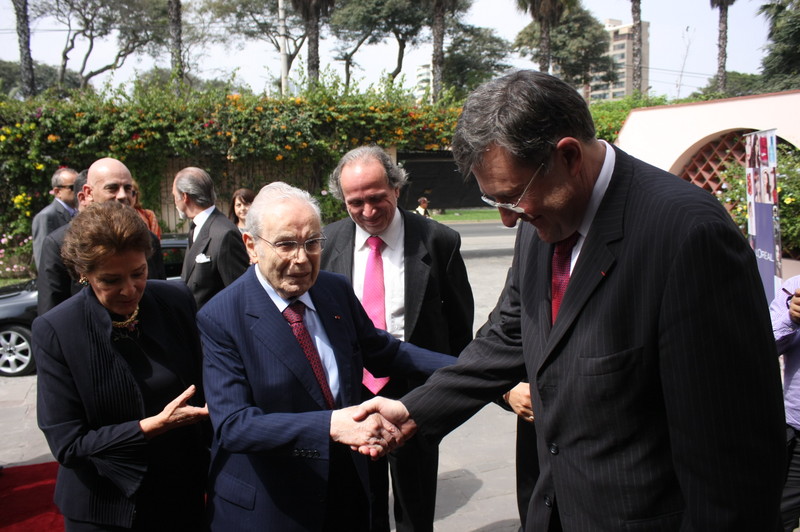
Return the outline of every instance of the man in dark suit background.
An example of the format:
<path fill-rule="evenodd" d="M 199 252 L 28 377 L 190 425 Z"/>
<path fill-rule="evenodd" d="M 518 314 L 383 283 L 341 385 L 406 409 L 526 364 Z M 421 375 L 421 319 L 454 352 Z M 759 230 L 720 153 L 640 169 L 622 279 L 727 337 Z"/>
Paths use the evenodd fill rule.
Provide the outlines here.
<path fill-rule="evenodd" d="M 78 174 L 74 183 L 79 211 L 92 202 L 117 201 L 132 207 L 133 180 L 130 171 L 121 161 L 111 158 L 102 158 L 92 164 L 89 169 Z M 81 285 L 71 278 L 61 258 L 61 249 L 69 224 L 58 228 L 45 238 L 42 248 L 41 265 L 38 270 L 37 285 L 38 294 L 37 311 L 40 316 L 82 289 Z M 147 259 L 149 279 L 166 279 L 159 238 L 151 232 L 153 254 Z"/>
<path fill-rule="evenodd" d="M 199 309 L 218 292 L 238 278 L 247 268 L 249 262 L 240 231 L 226 216 L 215 207 L 216 198 L 213 181 L 206 171 L 195 167 L 187 167 L 177 173 L 173 183 L 173 197 L 181 219 L 190 219 L 189 244 L 184 260 L 181 277 L 193 293 Z"/>
<path fill-rule="evenodd" d="M 417 425 L 424 438 L 438 439 L 524 377 L 529 380 L 538 447 L 539 474 L 528 508 L 526 531 L 768 531 L 779 530 L 778 509 L 787 461 L 778 365 L 763 286 L 758 275 L 754 254 L 721 204 L 706 191 L 636 159 L 597 138 L 587 105 L 574 88 L 547 74 L 521 70 L 480 86 L 467 100 L 453 139 L 454 158 L 462 171 L 474 174 L 487 203 L 497 206 L 506 226 L 520 222 L 509 284 L 500 302 L 499 318 L 462 352 L 456 365 L 434 373 L 427 383 L 397 402 L 377 397 L 363 407 L 362 414 L 378 410 L 396 424 Z"/>
<path fill-rule="evenodd" d="M 407 181 L 407 174 L 379 146 L 362 146 L 345 154 L 329 179 L 329 188 L 335 197 L 343 200 L 350 216 L 325 227 L 328 244 L 322 254 L 321 268 L 348 276 L 360 301 L 364 302 L 366 270 L 370 252 L 368 238 L 375 236 L 381 237 L 384 292 L 384 315 L 385 329 L 397 338 L 425 348 L 457 356 L 472 338 L 474 302 L 465 266 L 460 253 L 460 234 L 446 226 L 397 208 L 397 201 L 401 190 Z M 420 440 L 413 440 L 388 456 L 388 464 L 391 471 L 395 519 L 398 531 L 432 532 L 434 519 L 438 465 L 438 445 L 426 445 Z M 386 458 L 370 463 L 370 484 L 372 492 L 372 532 L 389 532 L 388 508 L 389 474 Z M 397 378 L 389 380 L 377 393 L 397 399 L 423 382 Z M 366 382 L 365 397 L 371 397 L 376 389 Z"/>
<path fill-rule="evenodd" d="M 44 239 L 54 230 L 69 223 L 77 211 L 77 202 L 75 184 L 77 172 L 71 168 L 63 167 L 56 170 L 51 179 L 52 193 L 55 199 L 51 203 L 34 216 L 32 223 L 33 253 L 36 267 L 41 268 L 41 252 Z"/>
<path fill-rule="evenodd" d="M 273 530 L 284 532 L 368 531 L 367 460 L 347 447 L 392 440 L 393 436 L 373 418 L 370 425 L 355 424 L 349 406 L 362 401 L 361 380 L 364 366 L 379 375 L 423 377 L 456 359 L 401 342 L 373 326 L 344 276 L 320 270 L 320 253 L 326 242 L 321 229 L 319 206 L 307 193 L 278 181 L 263 188 L 250 207 L 244 239 L 253 267 L 199 310 L 198 321 L 204 348 L 204 385 L 214 433 L 209 481 L 209 512 L 212 531 L 250 531 Z"/>

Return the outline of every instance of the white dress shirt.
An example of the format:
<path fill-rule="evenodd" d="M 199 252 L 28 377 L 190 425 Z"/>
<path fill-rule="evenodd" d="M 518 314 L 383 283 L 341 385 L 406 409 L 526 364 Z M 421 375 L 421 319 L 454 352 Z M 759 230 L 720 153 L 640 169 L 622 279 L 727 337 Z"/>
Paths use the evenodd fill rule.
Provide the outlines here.
<path fill-rule="evenodd" d="M 570 269 L 570 273 L 572 272 L 579 256 L 586 236 L 588 233 L 597 211 L 608 187 L 614 169 L 616 156 L 614 150 L 607 142 L 600 140 L 606 147 L 605 157 L 604 162 L 594 187 L 583 218 L 578 230 L 580 236 L 572 251 Z"/>
<path fill-rule="evenodd" d="M 387 331 L 395 337 L 405 341 L 404 320 L 405 307 L 404 238 L 404 224 L 402 215 L 396 210 L 393 218 L 386 230 L 379 236 L 385 244 L 381 254 L 383 263 L 385 298 L 385 307 Z M 356 296 L 361 300 L 363 295 L 366 266 L 370 251 L 367 240 L 371 235 L 356 224 L 354 245 L 353 276 L 353 285 Z"/>
<path fill-rule="evenodd" d="M 307 292 L 295 299 L 305 304 L 306 308 L 303 319 L 304 324 L 313 340 L 320 357 L 332 395 L 335 399 L 339 400 L 339 383 L 338 368 L 333 350 L 330 341 L 320 320 L 310 295 Z M 289 301 L 282 298 L 269 283 L 256 265 L 255 271 L 257 278 L 269 297 L 281 313 L 295 300 Z"/>

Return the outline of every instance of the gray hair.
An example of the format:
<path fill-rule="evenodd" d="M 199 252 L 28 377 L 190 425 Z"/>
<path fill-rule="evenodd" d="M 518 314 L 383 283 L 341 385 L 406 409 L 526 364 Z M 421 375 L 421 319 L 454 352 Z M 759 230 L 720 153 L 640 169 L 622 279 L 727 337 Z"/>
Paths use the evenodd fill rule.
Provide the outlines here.
<path fill-rule="evenodd" d="M 407 172 L 402 168 L 395 164 L 391 157 L 383 149 L 376 145 L 360 146 L 352 150 L 345 154 L 340 160 L 336 168 L 329 178 L 328 187 L 333 196 L 340 200 L 344 201 L 341 185 L 341 174 L 344 167 L 349 164 L 358 161 L 362 162 L 372 160 L 378 161 L 384 168 L 388 183 L 390 187 L 395 190 L 399 189 L 406 185 L 408 178 Z"/>
<path fill-rule="evenodd" d="M 55 189 L 56 187 L 60 187 L 63 181 L 61 176 L 65 173 L 69 173 L 77 175 L 78 173 L 77 171 L 71 168 L 67 167 L 61 167 L 56 170 L 52 176 L 51 181 L 51 188 Z M 75 185 L 74 190 L 79 190 Z"/>
<path fill-rule="evenodd" d="M 192 200 L 196 204 L 200 207 L 207 208 L 215 204 L 216 198 L 213 181 L 210 176 L 205 170 L 195 167 L 188 167 L 181 170 L 176 174 L 175 181 L 175 186 L 178 192 L 187 194 Z"/>
<path fill-rule="evenodd" d="M 81 191 L 87 182 L 88 176 L 88 171 L 89 170 L 85 169 L 77 174 L 74 184 L 74 190 L 77 192 Z"/>
<path fill-rule="evenodd" d="M 561 138 L 570 137 L 586 142 L 595 138 L 594 124 L 586 102 L 574 88 L 558 78 L 532 70 L 519 70 L 483 84 L 472 92 L 465 103 L 453 137 L 452 148 L 455 161 L 463 175 L 468 175 L 473 167 L 480 167 L 485 153 L 492 145 L 497 145 L 521 160 L 535 164 L 547 164 L 554 148 Z"/>
<path fill-rule="evenodd" d="M 288 199 L 298 200 L 306 203 L 312 208 L 315 213 L 317 218 L 321 226 L 321 213 L 318 201 L 306 191 L 278 181 L 269 184 L 261 188 L 252 203 L 246 215 L 245 228 L 247 233 L 251 235 L 261 235 L 261 222 L 265 211 L 270 207 L 275 204 Z"/>

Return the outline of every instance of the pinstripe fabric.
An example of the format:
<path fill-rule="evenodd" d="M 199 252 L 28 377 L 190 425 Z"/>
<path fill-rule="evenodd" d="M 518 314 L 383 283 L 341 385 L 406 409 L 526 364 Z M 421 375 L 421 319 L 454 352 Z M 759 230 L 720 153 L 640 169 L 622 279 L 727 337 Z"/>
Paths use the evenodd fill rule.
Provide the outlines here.
<path fill-rule="evenodd" d="M 330 429 L 331 415 L 314 374 L 289 325 L 263 290 L 252 267 L 197 312 L 204 353 L 204 385 L 214 433 L 208 502 L 212 530 L 304 532 L 322 530 L 332 461 L 341 460 L 342 453 L 331 452 Z M 420 378 L 455 360 L 399 341 L 386 332 L 375 329 L 344 276 L 321 271 L 316 283 L 309 291 L 336 358 L 340 381 L 338 399 L 343 407 L 360 403 L 363 366 L 381 377 L 389 373 Z M 351 452 L 353 463 L 366 486 L 367 459 Z"/>
<path fill-rule="evenodd" d="M 552 246 L 539 240 L 532 225 L 525 224 L 519 229 L 509 287 L 501 300 L 501 320 L 466 348 L 455 366 L 436 372 L 426 384 L 402 399 L 426 436 L 439 439 L 482 406 L 527 375 L 530 381 L 541 473 L 530 504 L 526 532 L 551 531 L 551 514 L 556 507 L 565 531 L 774 531 L 785 461 L 780 380 L 765 299 L 752 252 L 717 200 L 702 190 L 618 151 L 613 177 L 577 261 L 555 325 L 550 330 L 548 261 Z"/>

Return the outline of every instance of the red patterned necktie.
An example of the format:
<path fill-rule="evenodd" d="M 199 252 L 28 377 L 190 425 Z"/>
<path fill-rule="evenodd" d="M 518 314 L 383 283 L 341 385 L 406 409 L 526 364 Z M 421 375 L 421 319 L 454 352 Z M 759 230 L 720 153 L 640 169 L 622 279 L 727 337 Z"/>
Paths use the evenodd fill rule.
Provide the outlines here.
<path fill-rule="evenodd" d="M 307 329 L 302 321 L 306 306 L 300 301 L 296 301 L 283 310 L 283 316 L 290 325 L 295 336 L 312 368 L 314 374 L 327 404 L 328 408 L 335 409 L 335 402 L 326 377 L 320 357 Z"/>
<path fill-rule="evenodd" d="M 575 232 L 569 237 L 555 244 L 554 252 L 552 257 L 551 298 L 551 313 L 552 319 L 551 323 L 555 323 L 560 306 L 570 278 L 570 267 L 572 251 L 579 237 L 579 233 Z"/>
<path fill-rule="evenodd" d="M 362 305 L 376 328 L 386 330 L 385 307 L 385 291 L 383 265 L 381 252 L 384 243 L 379 236 L 370 236 L 367 240 L 370 250 L 366 266 L 362 299 Z M 377 394 L 389 381 L 389 377 L 379 378 L 374 376 L 364 367 L 362 382 L 373 394 Z"/>

